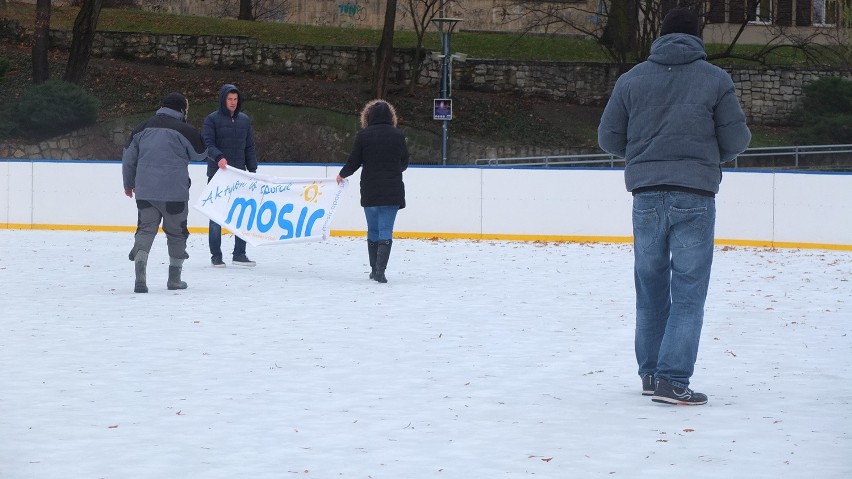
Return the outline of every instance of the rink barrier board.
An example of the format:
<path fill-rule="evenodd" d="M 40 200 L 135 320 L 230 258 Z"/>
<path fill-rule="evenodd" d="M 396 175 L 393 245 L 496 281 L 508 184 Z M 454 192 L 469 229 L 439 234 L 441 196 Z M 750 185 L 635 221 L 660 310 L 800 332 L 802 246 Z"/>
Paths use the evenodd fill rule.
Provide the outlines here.
<path fill-rule="evenodd" d="M 398 214 L 394 234 L 396 238 L 561 242 L 632 243 L 632 197 L 624 188 L 623 168 L 523 168 L 411 166 L 405 173 L 407 207 Z M 852 215 L 847 211 L 852 203 L 852 174 L 725 170 L 717 205 L 716 244 L 753 247 L 852 250 Z M 0 160 L 0 229 L 27 229 L 110 231 L 135 232 L 136 214 L 135 202 L 123 195 L 120 161 Z M 351 177 L 330 231 L 331 236 L 365 236 L 365 223 L 356 174 Z M 336 176 L 341 165 L 317 164 L 304 165 L 261 163 L 261 174 L 298 178 L 327 178 Z M 196 199 L 206 182 L 206 164 L 192 164 L 189 171 L 192 181 L 191 198 Z M 191 234 L 207 234 L 208 219 L 192 208 L 187 222 Z"/>

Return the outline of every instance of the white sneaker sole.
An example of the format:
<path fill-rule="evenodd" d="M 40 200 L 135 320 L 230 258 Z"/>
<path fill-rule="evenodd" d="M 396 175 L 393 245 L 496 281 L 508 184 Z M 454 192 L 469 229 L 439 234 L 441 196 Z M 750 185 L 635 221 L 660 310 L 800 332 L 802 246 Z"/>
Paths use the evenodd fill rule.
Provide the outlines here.
<path fill-rule="evenodd" d="M 653 402 L 676 405 L 683 406 L 692 406 L 703 405 L 707 403 L 707 401 L 697 401 L 689 402 L 673 398 L 662 396 L 654 396 L 651 398 Z"/>

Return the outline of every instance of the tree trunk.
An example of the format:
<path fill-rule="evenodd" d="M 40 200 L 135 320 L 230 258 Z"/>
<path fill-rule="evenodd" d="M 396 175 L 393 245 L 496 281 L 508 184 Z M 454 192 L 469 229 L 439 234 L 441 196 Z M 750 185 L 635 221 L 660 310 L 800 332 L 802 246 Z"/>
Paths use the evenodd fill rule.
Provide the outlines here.
<path fill-rule="evenodd" d="M 73 31 L 73 37 L 66 70 L 63 80 L 75 84 L 81 84 L 87 67 L 91 52 L 93 40 L 96 32 L 96 28 L 99 15 L 102 5 L 102 0 L 84 0 L 80 10 L 75 20 Z"/>
<path fill-rule="evenodd" d="M 38 84 L 48 80 L 50 76 L 48 59 L 49 43 L 49 32 L 51 12 L 51 0 L 37 0 L 36 5 L 36 13 L 34 39 L 32 49 L 33 79 L 33 83 Z"/>
<path fill-rule="evenodd" d="M 239 4 L 240 6 L 239 10 L 238 19 L 243 20 L 250 20 L 248 21 L 254 20 L 252 13 L 252 0 L 239 0 Z"/>
<path fill-rule="evenodd" d="M 425 57 L 423 46 L 425 34 L 430 25 L 432 20 L 440 13 L 451 0 L 407 0 L 405 7 L 411 17 L 416 36 L 415 57 L 412 63 L 410 73 L 410 82 L 408 90 L 409 95 L 413 94 L 415 89 L 418 85 Z M 422 12 L 419 10 L 422 6 Z"/>
<path fill-rule="evenodd" d="M 644 59 L 648 52 L 637 52 L 638 20 L 638 13 L 636 9 L 636 3 L 632 0 L 613 0 L 610 4 L 606 25 L 599 41 L 612 53 L 618 63 L 624 64 L 633 59 Z"/>
<path fill-rule="evenodd" d="M 375 98 L 385 99 L 387 95 L 387 83 L 393 59 L 393 41 L 397 4 L 397 0 L 388 0 L 386 8 L 384 26 L 380 43 L 377 50 L 376 59 L 376 67 L 374 75 L 374 86 Z"/>

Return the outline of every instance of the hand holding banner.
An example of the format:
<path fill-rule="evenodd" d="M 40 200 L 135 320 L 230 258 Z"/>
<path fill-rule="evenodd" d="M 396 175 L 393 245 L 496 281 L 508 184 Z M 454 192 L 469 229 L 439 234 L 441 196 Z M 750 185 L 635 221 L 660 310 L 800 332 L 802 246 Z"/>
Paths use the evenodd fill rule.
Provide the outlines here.
<path fill-rule="evenodd" d="M 226 228 L 253 246 L 276 243 L 291 242 L 318 241 L 328 239 L 330 224 L 348 181 L 338 185 L 334 179 L 282 178 L 262 175 L 228 167 L 218 171 L 206 186 L 194 207 L 215 222 Z"/>

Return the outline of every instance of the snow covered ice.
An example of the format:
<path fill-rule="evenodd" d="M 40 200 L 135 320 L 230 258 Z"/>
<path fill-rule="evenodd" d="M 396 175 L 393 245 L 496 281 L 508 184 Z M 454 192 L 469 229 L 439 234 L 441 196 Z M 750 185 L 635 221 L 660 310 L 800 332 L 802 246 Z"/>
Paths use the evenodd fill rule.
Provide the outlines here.
<path fill-rule="evenodd" d="M 133 294 L 132 233 L 20 230 L 0 230 L 0 275 L 3 312 L 0 331 L 0 478 L 400 478 L 741 477 L 852 477 L 852 337 L 852 251 L 717 247 L 699 358 L 691 387 L 710 396 L 707 406 L 679 407 L 656 404 L 642 394 L 633 353 L 632 249 L 631 245 L 395 239 L 385 286 L 369 280 L 365 239 L 334 236 L 325 242 L 249 248 L 257 268 L 210 268 L 205 234 L 192 234 L 183 275 L 189 290 L 166 290 L 168 263 L 164 235 L 158 235 L 148 267 L 149 294 Z"/>

